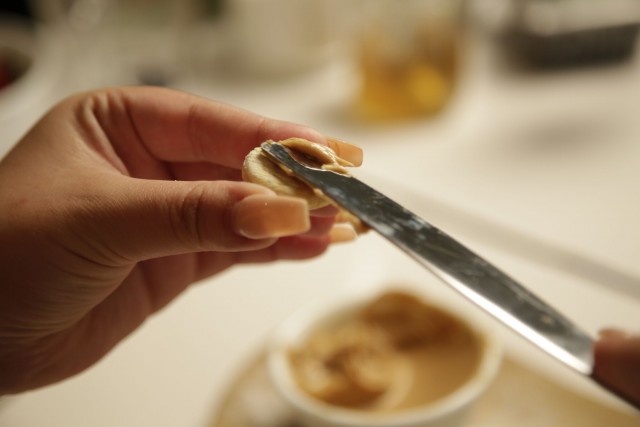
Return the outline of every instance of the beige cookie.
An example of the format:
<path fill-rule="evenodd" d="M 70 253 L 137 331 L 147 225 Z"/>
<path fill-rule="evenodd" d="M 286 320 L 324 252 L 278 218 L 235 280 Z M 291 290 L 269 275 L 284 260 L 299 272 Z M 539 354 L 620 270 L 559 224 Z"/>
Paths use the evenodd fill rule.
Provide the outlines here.
<path fill-rule="evenodd" d="M 298 197 L 307 200 L 310 209 L 316 209 L 326 206 L 331 203 L 320 191 L 313 188 L 297 178 L 291 175 L 267 156 L 259 146 L 246 155 L 243 166 L 242 175 L 244 180 L 262 185 L 271 189 L 280 195 Z M 290 149 L 293 155 L 317 167 L 334 170 L 343 173 L 347 173 L 343 166 L 352 166 L 352 164 L 338 157 L 329 147 L 300 138 L 289 138 L 278 143 Z"/>

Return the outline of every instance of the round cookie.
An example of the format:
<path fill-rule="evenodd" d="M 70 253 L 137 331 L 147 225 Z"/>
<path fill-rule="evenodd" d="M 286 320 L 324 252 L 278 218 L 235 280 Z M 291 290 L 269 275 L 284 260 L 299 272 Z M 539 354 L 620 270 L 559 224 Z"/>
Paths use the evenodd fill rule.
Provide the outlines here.
<path fill-rule="evenodd" d="M 262 185 L 273 190 L 278 194 L 286 196 L 299 197 L 307 200 L 310 209 L 316 209 L 329 205 L 330 201 L 319 191 L 314 189 L 299 179 L 286 173 L 279 165 L 274 162 L 264 153 L 259 146 L 250 152 L 245 158 L 242 170 L 242 176 L 245 181 L 251 182 Z M 283 145 L 294 149 L 305 144 L 315 144 L 300 138 L 290 138 L 290 139 L 278 142 Z"/>

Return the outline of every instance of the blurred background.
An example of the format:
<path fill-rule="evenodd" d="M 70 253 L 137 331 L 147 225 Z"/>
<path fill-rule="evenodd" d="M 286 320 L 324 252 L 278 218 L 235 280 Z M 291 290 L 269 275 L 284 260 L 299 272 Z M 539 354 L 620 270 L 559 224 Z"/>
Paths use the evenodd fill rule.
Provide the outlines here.
<path fill-rule="evenodd" d="M 4 155 L 52 104 L 71 93 L 97 87 L 119 85 L 155 85 L 171 87 L 232 104 L 272 117 L 303 123 L 364 147 L 365 163 L 355 174 L 425 217 L 497 263 L 594 333 L 604 325 L 615 324 L 637 330 L 640 319 L 640 119 L 640 67 L 637 42 L 640 2 L 632 0 L 3 0 L 0 6 L 0 156 Z M 93 370 L 66 383 L 0 403 L 0 426 L 37 426 L 40 419 L 56 426 L 104 425 L 205 426 L 246 357 L 259 349 L 270 329 L 293 308 L 312 298 L 399 276 L 405 264 L 384 262 L 372 269 L 370 259 L 385 260 L 389 245 L 373 243 L 338 247 L 315 264 L 265 267 L 232 272 L 186 295 Z M 527 347 L 516 343 L 509 349 L 544 375 L 563 377 Z M 321 277 L 337 275 L 330 285 L 308 277 L 315 267 Z M 135 385 L 121 386 L 123 375 L 140 379 Z M 573 387 L 580 392 L 598 394 L 581 383 Z M 234 333 L 223 328 L 224 323 L 239 325 Z M 259 312 L 258 320 L 246 314 Z"/>

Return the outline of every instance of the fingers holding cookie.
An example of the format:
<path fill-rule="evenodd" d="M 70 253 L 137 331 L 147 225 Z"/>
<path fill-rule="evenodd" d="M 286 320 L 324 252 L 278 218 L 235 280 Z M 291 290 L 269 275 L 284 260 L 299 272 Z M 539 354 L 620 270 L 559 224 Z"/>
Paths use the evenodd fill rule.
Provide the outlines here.
<path fill-rule="evenodd" d="M 321 192 L 296 177 L 289 171 L 275 162 L 263 152 L 262 148 L 257 147 L 246 156 L 242 170 L 242 175 L 244 180 L 265 186 L 281 196 L 302 198 L 307 201 L 311 214 L 311 229 L 305 234 L 312 236 L 330 235 L 331 240 L 336 242 L 353 240 L 359 234 L 367 230 L 366 225 L 352 215 L 337 207 Z M 294 154 L 315 167 L 332 170 L 339 173 L 349 174 L 344 167 L 359 166 L 362 162 L 362 149 L 354 145 L 335 138 L 326 138 L 326 145 L 321 144 L 301 138 L 290 138 L 276 142 L 286 147 Z"/>

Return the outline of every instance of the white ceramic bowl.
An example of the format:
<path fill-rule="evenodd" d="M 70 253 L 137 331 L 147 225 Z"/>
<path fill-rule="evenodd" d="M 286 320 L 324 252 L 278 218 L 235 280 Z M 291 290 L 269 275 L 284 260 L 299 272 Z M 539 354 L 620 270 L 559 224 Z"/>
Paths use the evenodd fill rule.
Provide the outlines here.
<path fill-rule="evenodd" d="M 469 328 L 484 339 L 485 343 L 478 368 L 473 376 L 461 387 L 452 393 L 434 402 L 415 408 L 387 413 L 368 413 L 364 411 L 346 409 L 325 403 L 308 395 L 296 385 L 289 361 L 288 353 L 290 349 L 306 341 L 310 335 L 320 327 L 338 323 L 351 315 L 373 299 L 376 295 L 367 294 L 337 297 L 328 301 L 322 301 L 300 309 L 284 321 L 276 330 L 270 341 L 268 357 L 269 372 L 274 385 L 278 391 L 295 412 L 299 422 L 306 427 L 446 427 L 461 426 L 468 411 L 490 384 L 498 372 L 502 357 L 502 347 L 498 336 L 485 320 L 429 296 L 428 300 L 430 305 L 436 305 L 466 323 Z M 466 302 L 461 300 L 461 307 L 465 306 Z"/>

